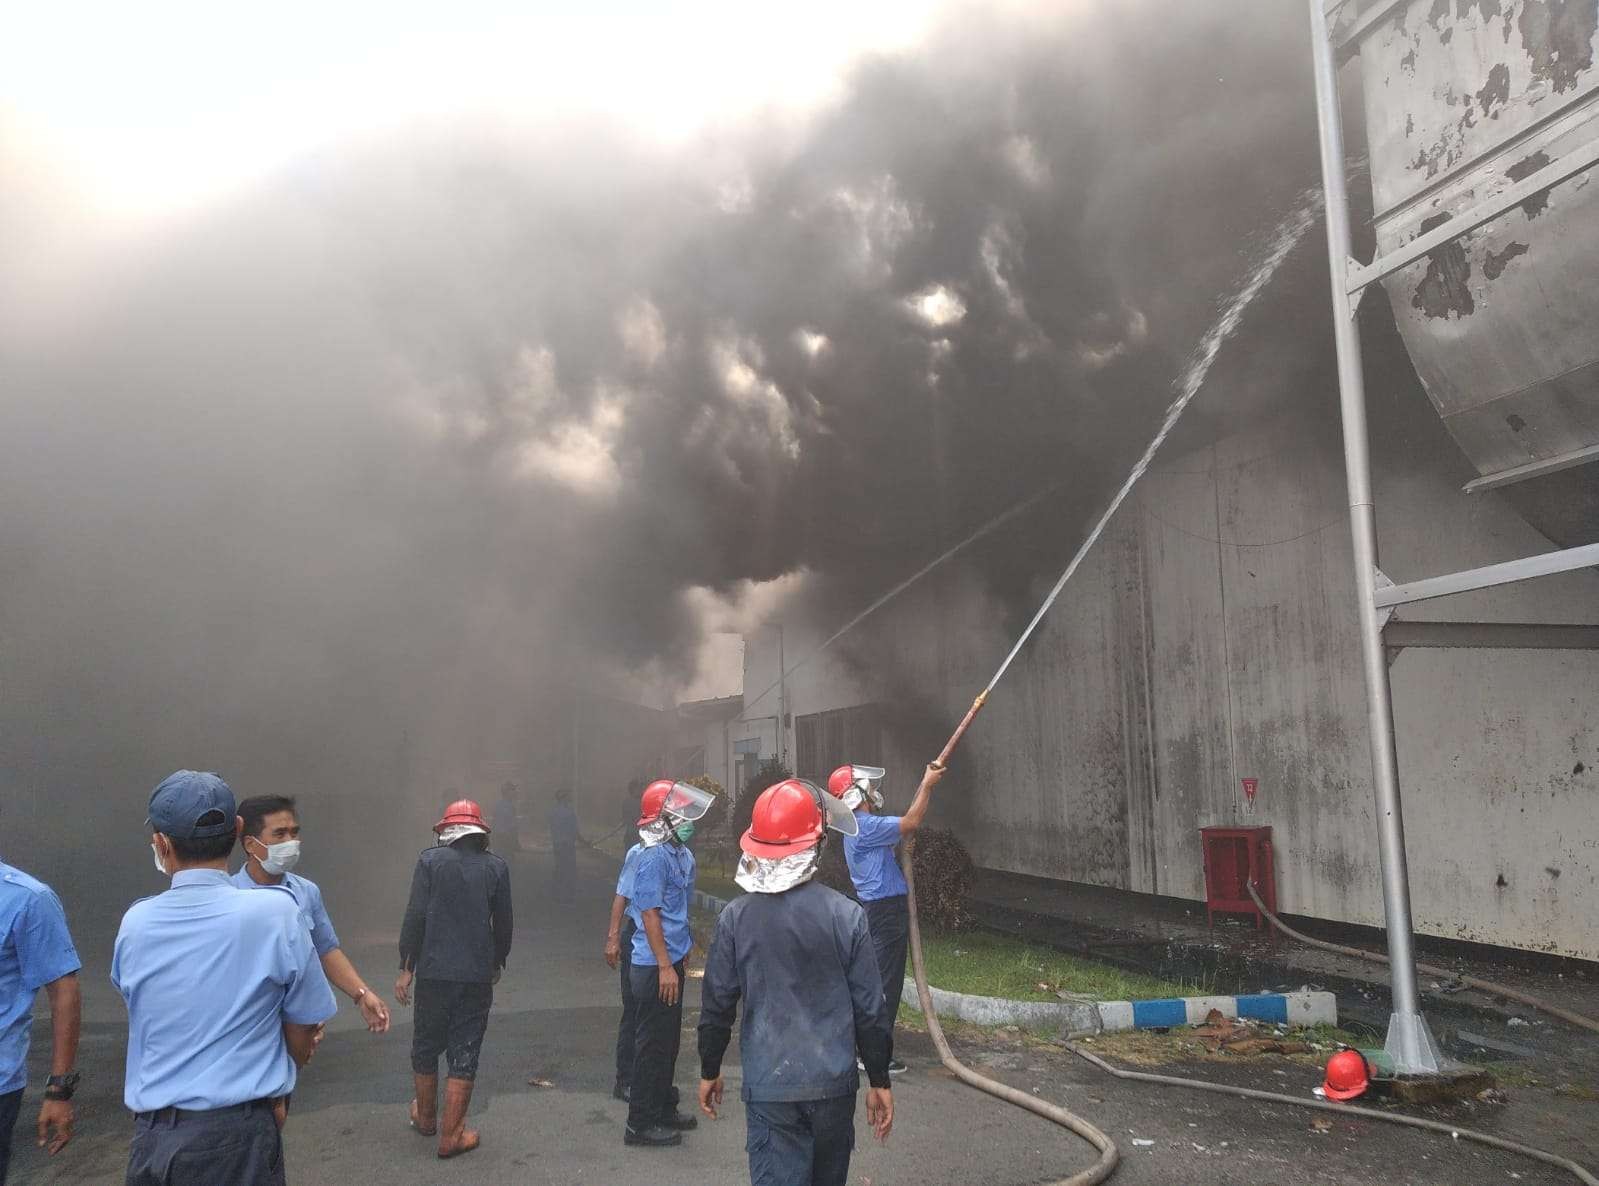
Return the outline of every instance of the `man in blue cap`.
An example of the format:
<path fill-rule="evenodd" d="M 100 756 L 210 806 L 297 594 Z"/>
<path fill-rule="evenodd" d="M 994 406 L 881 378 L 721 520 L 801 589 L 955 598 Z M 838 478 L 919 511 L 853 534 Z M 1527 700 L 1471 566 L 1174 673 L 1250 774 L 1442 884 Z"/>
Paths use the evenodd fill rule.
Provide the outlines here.
<path fill-rule="evenodd" d="M 128 1008 L 129 1022 L 124 1099 L 135 1121 L 125 1186 L 283 1186 L 285 1176 L 280 1131 L 299 1067 L 309 1061 L 336 1004 L 292 893 L 278 886 L 247 893 L 231 883 L 226 866 L 235 841 L 235 801 L 226 783 L 218 775 L 184 770 L 167 777 L 151 795 L 148 813 L 154 864 L 172 883 L 166 892 L 137 902 L 125 913 L 115 944 L 111 977 Z"/>
<path fill-rule="evenodd" d="M 80 964 L 60 901 L 50 888 L 18 869 L 0 861 L 0 1186 L 6 1181 L 13 1131 L 20 1112 L 25 1085 L 33 1005 L 39 988 L 44 987 L 50 1003 L 53 1041 L 51 1073 L 47 1079 L 36 1126 L 38 1144 L 54 1155 L 71 1140 L 74 1120 L 72 1098 L 79 1078 L 74 1066 L 81 1025 Z"/>

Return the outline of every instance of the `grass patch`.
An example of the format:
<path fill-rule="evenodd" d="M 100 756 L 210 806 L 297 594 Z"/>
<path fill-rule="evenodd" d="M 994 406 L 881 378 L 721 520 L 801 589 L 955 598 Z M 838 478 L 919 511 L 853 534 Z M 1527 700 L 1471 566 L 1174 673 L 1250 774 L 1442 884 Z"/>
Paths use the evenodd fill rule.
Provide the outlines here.
<path fill-rule="evenodd" d="M 1132 972 L 1008 937 L 979 931 L 923 933 L 929 983 L 948 991 L 1032 1001 L 1060 1001 L 1062 992 L 1099 1000 L 1133 1000 L 1203 994 L 1212 990 L 1206 983 L 1164 979 Z"/>
<path fill-rule="evenodd" d="M 1190 1027 L 1176 1028 L 1164 1033 L 1150 1030 L 1134 1030 L 1098 1035 L 1082 1040 L 1086 1049 L 1119 1064 L 1147 1067 L 1196 1062 L 1236 1063 L 1261 1056 L 1307 1067 L 1319 1067 L 1342 1046 L 1370 1045 L 1369 1039 L 1333 1026 L 1322 1025 L 1287 1031 L 1285 1040 L 1307 1044 L 1311 1049 L 1300 1053 L 1240 1054 L 1224 1049 L 1211 1051 Z M 1270 1036 L 1274 1031 L 1272 1027 L 1259 1027 L 1262 1036 Z"/>

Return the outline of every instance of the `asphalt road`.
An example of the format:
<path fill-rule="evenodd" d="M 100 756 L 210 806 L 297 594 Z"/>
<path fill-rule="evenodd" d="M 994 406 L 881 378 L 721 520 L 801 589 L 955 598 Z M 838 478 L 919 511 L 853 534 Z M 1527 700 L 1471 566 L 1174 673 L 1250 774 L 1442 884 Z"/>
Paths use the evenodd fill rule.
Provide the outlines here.
<path fill-rule="evenodd" d="M 402 1008 L 388 1036 L 370 1036 L 346 1004 L 297 1090 L 285 1138 L 290 1182 L 303 1186 L 505 1183 L 619 1186 L 696 1186 L 747 1181 L 736 1063 L 728 1061 L 729 1101 L 719 1123 L 704 1122 L 677 1150 L 641 1151 L 622 1145 L 624 1106 L 611 1099 L 611 1052 L 618 1012 L 615 977 L 599 956 L 610 892 L 609 872 L 598 861 L 584 862 L 579 906 L 545 905 L 546 862 L 534 856 L 516 864 L 517 938 L 510 968 L 498 988 L 471 1118 L 484 1139 L 478 1152 L 446 1163 L 434 1158 L 432 1142 L 410 1133 L 404 1116 L 410 1095 L 409 1016 Z M 1309 1111 L 1115 1082 L 1068 1055 L 1001 1033 L 964 1047 L 967 1056 L 990 1073 L 1075 1109 L 1109 1131 L 1124 1147 L 1118 1186 L 1336 1183 L 1340 1186 L 1441 1186 L 1485 1182 L 1539 1184 L 1571 1181 L 1559 1173 L 1514 1157 L 1395 1128 L 1339 1119 L 1330 1132 L 1315 1132 Z M 937 1066 L 927 1039 L 913 1033 L 900 1040 L 912 1072 L 896 1083 L 897 1125 L 886 1146 L 871 1140 L 861 1111 L 851 1186 L 953 1186 L 977 1183 L 1006 1186 L 1053 1181 L 1092 1162 L 1091 1150 L 1076 1138 L 955 1082 Z M 47 1159 L 28 1141 L 32 1109 L 25 1103 L 11 1181 L 25 1183 L 120 1183 L 131 1125 L 120 1103 L 124 1028 L 121 1004 L 105 980 L 110 940 L 98 938 L 83 947 L 87 1003 L 78 1138 L 55 1159 Z M 347 950 L 371 982 L 392 996 L 393 933 L 345 934 Z M 1239 1081 L 1306 1095 L 1315 1080 L 1305 1068 L 1253 1059 L 1233 1075 Z M 688 1096 L 697 1079 L 692 1030 L 699 989 L 691 982 L 678 1084 Z M 1514 1113 L 1479 1111 L 1458 1123 L 1514 1126 Z M 40 1028 L 34 1046 L 36 1084 L 49 1040 Z M 197 974 L 195 1004 L 204 1008 L 205 980 Z"/>

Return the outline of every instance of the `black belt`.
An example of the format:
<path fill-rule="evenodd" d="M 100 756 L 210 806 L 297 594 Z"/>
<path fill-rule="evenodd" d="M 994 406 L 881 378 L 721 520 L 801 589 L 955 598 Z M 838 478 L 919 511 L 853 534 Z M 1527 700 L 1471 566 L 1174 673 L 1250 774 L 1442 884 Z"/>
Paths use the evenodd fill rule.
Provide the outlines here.
<path fill-rule="evenodd" d="M 171 1107 L 133 1114 L 136 1122 L 147 1123 L 176 1124 L 182 1121 L 209 1118 L 218 1118 L 233 1115 L 246 1115 L 258 1110 L 271 1110 L 273 1101 L 267 1097 L 238 1104 L 212 1109 L 197 1110 Z"/>

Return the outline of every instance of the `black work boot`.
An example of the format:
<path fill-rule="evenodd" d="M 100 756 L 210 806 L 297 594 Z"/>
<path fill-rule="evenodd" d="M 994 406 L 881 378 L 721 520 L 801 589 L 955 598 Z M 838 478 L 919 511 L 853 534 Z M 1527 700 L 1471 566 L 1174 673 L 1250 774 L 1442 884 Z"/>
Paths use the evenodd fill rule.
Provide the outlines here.
<path fill-rule="evenodd" d="M 631 1146 L 659 1147 L 680 1145 L 683 1139 L 680 1132 L 660 1124 L 654 1124 L 641 1131 L 636 1131 L 630 1127 L 624 1127 L 624 1144 Z"/>
<path fill-rule="evenodd" d="M 691 1131 L 697 1128 L 697 1117 L 690 1113 L 681 1112 L 674 1107 L 663 1116 L 661 1122 L 665 1127 L 680 1132 Z"/>

